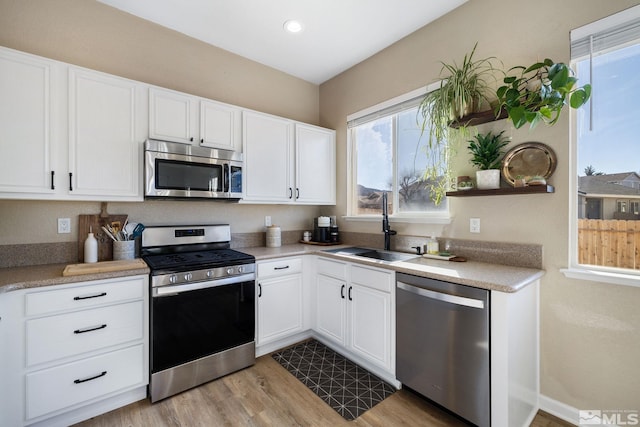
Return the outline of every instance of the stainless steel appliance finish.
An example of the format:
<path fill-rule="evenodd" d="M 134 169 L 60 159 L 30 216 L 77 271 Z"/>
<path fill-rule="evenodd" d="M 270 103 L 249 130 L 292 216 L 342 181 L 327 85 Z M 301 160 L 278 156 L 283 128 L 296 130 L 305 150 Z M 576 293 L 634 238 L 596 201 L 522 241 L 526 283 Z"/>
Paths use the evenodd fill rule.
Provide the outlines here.
<path fill-rule="evenodd" d="M 148 139 L 145 143 L 145 198 L 177 198 L 232 199 L 236 200 L 242 198 L 242 176 L 243 158 L 241 153 L 225 150 L 219 150 L 176 143 Z"/>
<path fill-rule="evenodd" d="M 397 339 L 396 376 L 401 383 L 480 427 L 490 426 L 490 370 L 489 291 L 401 273 L 396 273 Z"/>
<path fill-rule="evenodd" d="M 152 403 L 203 383 L 251 365 L 255 363 L 255 260 L 253 256 L 229 249 L 230 225 L 196 225 L 191 226 L 156 226 L 146 227 L 142 236 L 142 257 L 151 269 L 151 353 L 149 394 Z"/>

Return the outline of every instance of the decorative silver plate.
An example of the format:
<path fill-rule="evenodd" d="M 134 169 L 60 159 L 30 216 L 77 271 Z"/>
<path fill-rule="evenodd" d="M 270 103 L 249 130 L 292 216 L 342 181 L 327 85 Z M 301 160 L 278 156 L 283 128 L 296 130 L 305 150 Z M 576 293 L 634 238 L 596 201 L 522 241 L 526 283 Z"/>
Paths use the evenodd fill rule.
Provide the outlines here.
<path fill-rule="evenodd" d="M 547 179 L 552 175 L 555 170 L 557 162 L 556 156 L 553 150 L 545 144 L 537 142 L 528 142 L 516 146 L 506 153 L 502 161 L 502 176 L 505 181 L 514 186 L 515 177 L 520 176 L 528 179 L 534 176 L 541 176 Z"/>

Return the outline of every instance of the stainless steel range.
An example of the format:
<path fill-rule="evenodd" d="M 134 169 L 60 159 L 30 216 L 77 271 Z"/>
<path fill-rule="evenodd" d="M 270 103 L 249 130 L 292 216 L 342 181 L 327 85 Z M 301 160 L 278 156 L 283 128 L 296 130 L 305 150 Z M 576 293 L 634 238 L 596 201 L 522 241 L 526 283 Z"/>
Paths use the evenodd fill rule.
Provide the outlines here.
<path fill-rule="evenodd" d="M 230 249 L 230 225 L 189 225 L 185 226 L 148 226 L 142 234 L 142 257 L 151 269 L 150 345 L 151 349 L 150 366 L 151 372 L 149 389 L 150 399 L 154 402 L 235 371 L 253 365 L 255 360 L 255 257 Z"/>

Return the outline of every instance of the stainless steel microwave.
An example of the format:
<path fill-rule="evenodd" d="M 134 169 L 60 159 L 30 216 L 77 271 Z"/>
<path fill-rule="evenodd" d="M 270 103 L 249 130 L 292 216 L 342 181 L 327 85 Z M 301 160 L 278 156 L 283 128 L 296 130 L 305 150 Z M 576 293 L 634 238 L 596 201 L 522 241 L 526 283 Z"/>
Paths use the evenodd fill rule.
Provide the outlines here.
<path fill-rule="evenodd" d="M 225 150 L 220 150 L 156 140 L 146 140 L 144 149 L 145 153 L 145 198 L 185 198 L 239 200 L 242 196 L 242 153 Z"/>

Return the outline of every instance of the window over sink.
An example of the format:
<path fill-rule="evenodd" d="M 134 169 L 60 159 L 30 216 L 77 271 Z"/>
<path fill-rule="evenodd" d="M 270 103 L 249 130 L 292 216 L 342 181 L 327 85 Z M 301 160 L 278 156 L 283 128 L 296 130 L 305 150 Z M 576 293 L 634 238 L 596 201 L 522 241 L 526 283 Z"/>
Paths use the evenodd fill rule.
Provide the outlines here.
<path fill-rule="evenodd" d="M 448 203 L 446 197 L 438 206 L 430 199 L 430 186 L 438 184 L 423 177 L 428 162 L 441 157 L 440 151 L 429 146 L 429 129 L 422 130 L 422 118 L 418 111 L 418 107 L 427 90 L 423 88 L 406 94 L 353 114 L 348 117 L 349 182 L 348 195 L 348 216 L 352 219 L 378 219 L 382 213 L 382 193 L 388 192 L 388 213 L 396 220 L 435 222 L 440 223 L 449 221 Z M 440 162 L 445 169 L 447 163 Z"/>

